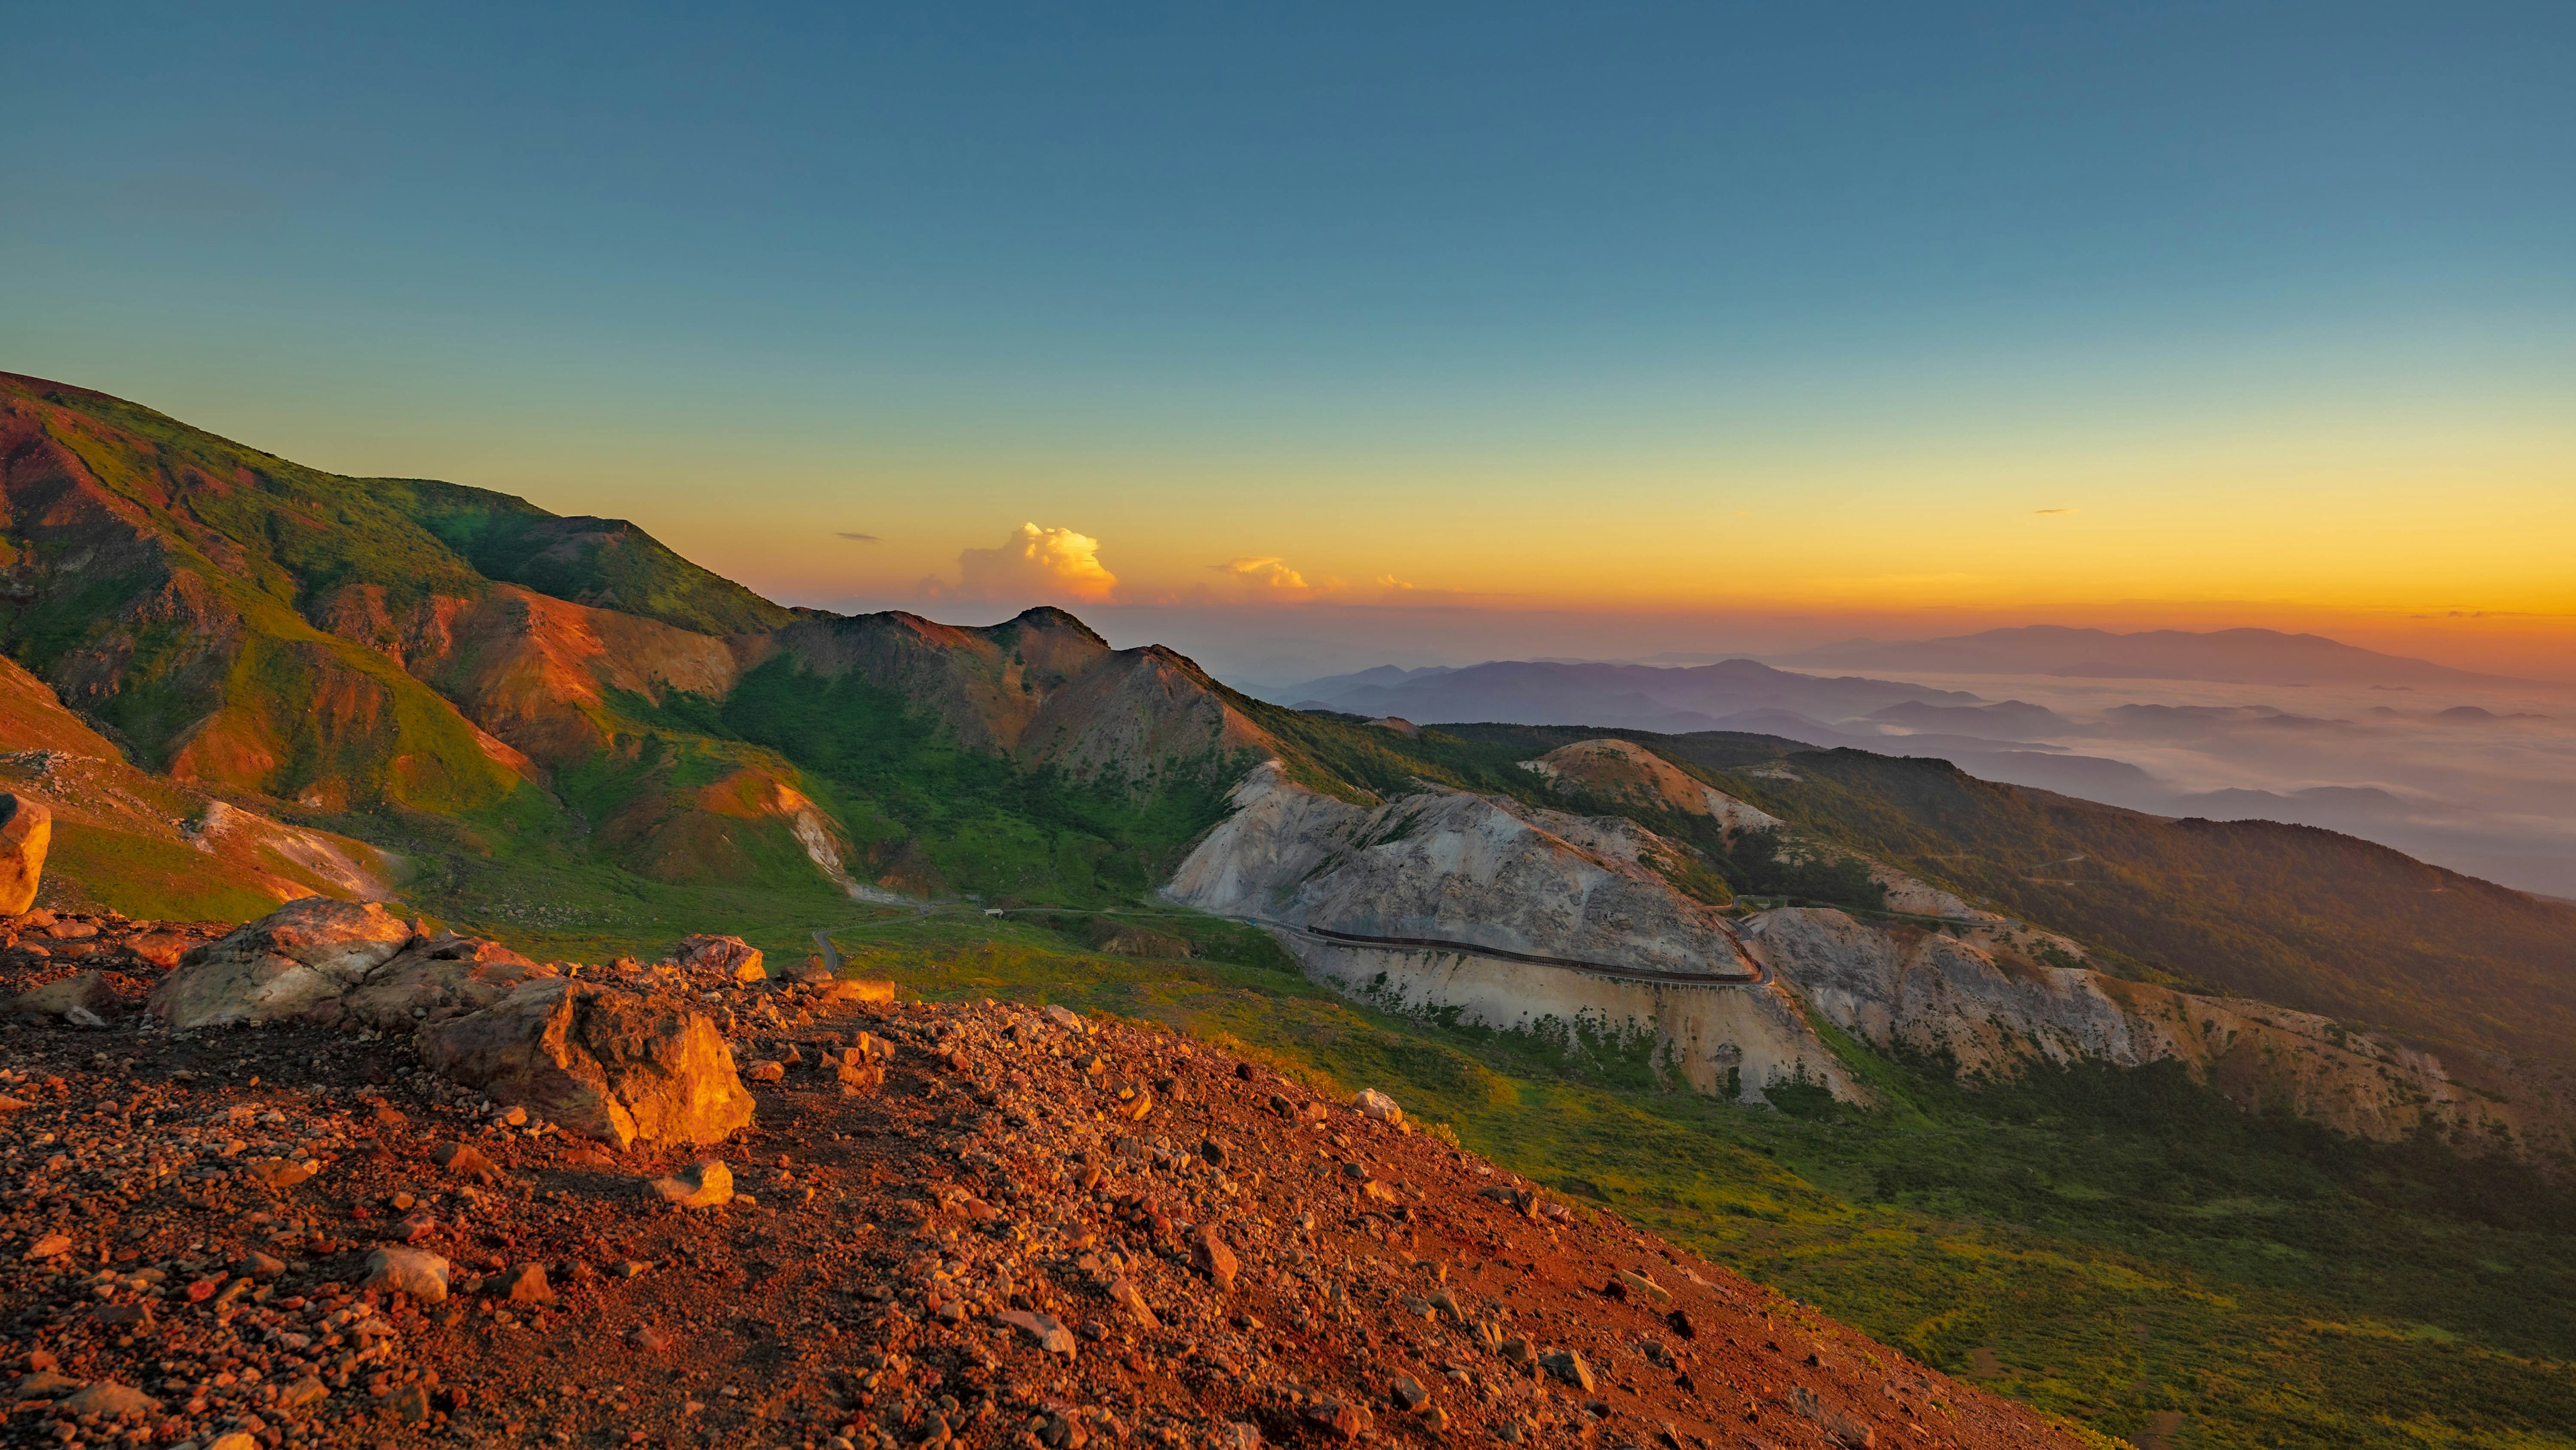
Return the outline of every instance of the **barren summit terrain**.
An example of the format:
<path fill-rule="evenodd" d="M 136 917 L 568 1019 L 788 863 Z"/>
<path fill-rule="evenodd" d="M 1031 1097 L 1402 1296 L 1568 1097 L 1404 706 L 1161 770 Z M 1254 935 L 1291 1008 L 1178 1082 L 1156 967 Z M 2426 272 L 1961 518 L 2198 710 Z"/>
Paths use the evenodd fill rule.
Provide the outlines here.
<path fill-rule="evenodd" d="M 758 1099 L 754 1124 L 711 1150 L 642 1149 L 622 1156 L 446 1082 L 404 1040 L 302 1025 L 170 1033 L 136 1010 L 160 969 L 127 949 L 141 935 L 200 940 L 217 932 L 100 918 L 55 923 L 86 929 L 90 1027 L 26 1010 L 0 1029 L 0 1148 L 11 1190 L 0 1232 L 0 1347 L 13 1381 L 0 1443 L 34 1445 L 688 1444 L 781 1446 L 1347 1443 L 1351 1441 L 1712 1446 L 2020 1446 L 2076 1443 L 2037 1418 L 1593 1209 L 1569 1206 L 1404 1121 L 1389 1102 L 1340 1103 L 1165 1029 L 996 1003 L 851 1005 L 824 984 L 756 981 L 690 994 L 732 1033 Z M 2 987 L 69 981 L 68 962 L 9 949 Z M 710 1157 L 728 1165 L 731 1201 L 681 1208 L 647 1186 L 665 1174 L 724 1197 Z"/>

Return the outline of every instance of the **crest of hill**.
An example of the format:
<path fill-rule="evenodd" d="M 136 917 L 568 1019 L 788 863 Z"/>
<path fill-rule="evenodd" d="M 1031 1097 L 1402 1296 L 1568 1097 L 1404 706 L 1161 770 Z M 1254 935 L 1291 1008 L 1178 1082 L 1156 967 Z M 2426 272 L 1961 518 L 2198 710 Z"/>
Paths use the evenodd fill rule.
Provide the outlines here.
<path fill-rule="evenodd" d="M 1643 732 L 1481 725 L 1447 727 L 1454 737 L 1532 754 L 1615 733 L 1703 776 L 1722 790 L 1815 836 L 1952 892 L 2089 944 L 2116 966 L 2141 976 L 2197 984 L 2429 1042 L 2561 1063 L 2576 1062 L 2576 908 L 2422 863 L 2385 847 L 2327 830 L 2268 822 L 2165 818 L 1972 777 L 1946 761 L 1803 749 L 1792 742 L 1716 732 L 1661 737 Z"/>

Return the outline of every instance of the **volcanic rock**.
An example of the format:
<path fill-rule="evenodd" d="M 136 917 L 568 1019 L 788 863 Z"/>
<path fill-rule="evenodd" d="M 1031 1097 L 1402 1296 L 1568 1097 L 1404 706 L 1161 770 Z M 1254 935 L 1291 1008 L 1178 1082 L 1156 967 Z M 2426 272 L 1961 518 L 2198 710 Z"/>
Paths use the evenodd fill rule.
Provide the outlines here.
<path fill-rule="evenodd" d="M 314 897 L 293 902 L 213 943 L 192 949 L 148 997 L 149 1011 L 177 1030 L 290 1019 L 340 997 L 400 950 L 412 937 L 411 928 L 379 905 Z"/>
<path fill-rule="evenodd" d="M 0 794 L 0 915 L 17 915 L 29 911 L 37 894 L 50 841 L 51 819 L 49 808 L 39 802 L 12 794 Z"/>
<path fill-rule="evenodd" d="M 421 1059 L 453 1081 L 481 1089 L 497 1100 L 525 1106 L 565 1129 L 623 1149 L 639 1142 L 705 1145 L 721 1140 L 750 1122 L 754 1106 L 723 1037 L 706 1016 L 612 988 L 558 979 L 528 981 L 492 1007 L 424 1027 L 418 1038 Z"/>

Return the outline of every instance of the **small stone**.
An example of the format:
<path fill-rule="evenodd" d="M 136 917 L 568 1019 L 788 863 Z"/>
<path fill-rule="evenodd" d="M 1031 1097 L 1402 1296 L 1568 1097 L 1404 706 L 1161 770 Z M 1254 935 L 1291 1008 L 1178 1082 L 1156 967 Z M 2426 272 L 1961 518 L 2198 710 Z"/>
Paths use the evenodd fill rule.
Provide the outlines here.
<path fill-rule="evenodd" d="M 502 1175 L 497 1166 L 477 1148 L 463 1143 L 446 1143 L 433 1148 L 430 1154 L 431 1161 L 446 1172 L 461 1177 L 471 1177 L 484 1182 L 497 1181 Z"/>
<path fill-rule="evenodd" d="M 244 1171 L 255 1180 L 274 1190 L 281 1191 L 300 1185 L 315 1176 L 316 1169 L 310 1164 L 273 1156 L 249 1159 L 244 1165 Z"/>
<path fill-rule="evenodd" d="M 1214 1450 L 1256 1450 L 1264 1443 L 1257 1427 L 1246 1422 L 1228 1422 L 1217 1427 L 1210 1437 L 1210 1443 Z"/>
<path fill-rule="evenodd" d="M 497 1114 L 497 1119 L 502 1125 L 510 1127 L 524 1127 L 530 1119 L 525 1106 L 513 1104 Z"/>
<path fill-rule="evenodd" d="M 1639 1296 L 1668 1304 L 1672 1297 L 1668 1291 L 1651 1279 L 1642 1274 L 1625 1270 L 1620 1270 L 1616 1281 L 1631 1291 L 1632 1296 Z"/>
<path fill-rule="evenodd" d="M 223 1434 L 207 1444 L 206 1450 L 262 1450 L 261 1443 L 253 1436 L 243 1431 L 234 1431 Z"/>
<path fill-rule="evenodd" d="M 758 1060 L 753 1063 L 746 1075 L 751 1081 L 773 1083 L 783 1081 L 786 1074 L 785 1063 L 775 1060 Z"/>
<path fill-rule="evenodd" d="M 144 1303 L 102 1305 L 91 1313 L 92 1321 L 105 1327 L 134 1329 L 150 1329 L 154 1322 L 150 1307 Z"/>
<path fill-rule="evenodd" d="M 1058 1005 L 1050 1004 L 1044 1008 L 1044 1014 L 1058 1026 L 1067 1031 L 1080 1035 L 1087 1034 L 1088 1029 L 1082 1018 L 1070 1010 Z"/>
<path fill-rule="evenodd" d="M 1207 1227 L 1193 1236 L 1191 1254 L 1193 1267 L 1206 1275 L 1222 1289 L 1230 1292 L 1234 1285 L 1238 1268 L 1236 1256 L 1213 1227 Z"/>
<path fill-rule="evenodd" d="M 1665 1317 L 1667 1324 L 1680 1339 L 1691 1340 L 1697 1338 L 1697 1330 L 1694 1322 L 1684 1310 L 1677 1308 L 1668 1313 Z"/>
<path fill-rule="evenodd" d="M 1538 1365 L 1549 1374 L 1566 1384 L 1587 1393 L 1595 1389 L 1595 1379 L 1592 1371 L 1580 1353 L 1568 1348 L 1540 1355 Z"/>
<path fill-rule="evenodd" d="M 1073 1356 L 1076 1351 L 1076 1340 L 1060 1321 L 1051 1315 L 1015 1310 L 1004 1310 L 992 1315 L 996 1322 L 1022 1330 L 1043 1352 Z"/>
<path fill-rule="evenodd" d="M 398 1423 L 418 1425 L 427 1421 L 431 1412 L 427 1388 L 416 1383 L 397 1388 L 384 1402 L 384 1407 Z"/>
<path fill-rule="evenodd" d="M 1411 1411 L 1419 1408 L 1429 1400 L 1429 1392 L 1413 1375 L 1400 1373 L 1394 1376 L 1389 1383 L 1390 1396 L 1396 1404 L 1405 1410 Z"/>
<path fill-rule="evenodd" d="M 439 1255 L 406 1248 L 380 1248 L 371 1253 L 367 1261 L 368 1275 L 360 1287 L 402 1293 L 421 1303 L 441 1303 L 447 1296 L 451 1271 L 449 1261 Z"/>
<path fill-rule="evenodd" d="M 111 1381 L 100 1381 L 63 1399 L 60 1403 L 62 1408 L 74 1414 L 110 1417 L 131 1414 L 155 1414 L 159 1412 L 160 1402 L 131 1387 Z"/>
<path fill-rule="evenodd" d="M 1333 1397 L 1324 1397 L 1305 1407 L 1304 1415 L 1307 1420 L 1328 1432 L 1343 1439 L 1357 1439 L 1370 1429 L 1371 1419 L 1364 1407 L 1353 1402 Z"/>
<path fill-rule="evenodd" d="M 504 1278 L 502 1291 L 513 1303 L 555 1303 L 556 1295 L 549 1285 L 544 1267 L 535 1263 L 526 1263 L 509 1272 Z"/>
<path fill-rule="evenodd" d="M 280 1410 L 291 1413 L 300 1411 L 329 1397 L 330 1391 L 320 1378 L 308 1375 L 281 1388 L 276 1404 Z"/>
<path fill-rule="evenodd" d="M 734 1198 L 733 1177 L 728 1167 L 720 1160 L 706 1160 L 690 1167 L 673 1176 L 651 1180 L 650 1191 L 665 1201 L 684 1208 L 696 1209 L 720 1207 Z"/>
<path fill-rule="evenodd" d="M 1211 1166 L 1223 1168 L 1229 1160 L 1229 1150 L 1222 1141 L 1211 1136 L 1203 1139 L 1198 1150 L 1198 1156 Z"/>
<path fill-rule="evenodd" d="M 648 1353 L 658 1354 L 668 1352 L 673 1346 L 674 1341 L 669 1334 L 648 1325 L 638 1327 L 628 1335 L 628 1342 L 638 1350 Z"/>
<path fill-rule="evenodd" d="M 1121 1275 L 1112 1280 L 1108 1289 L 1109 1296 L 1128 1311 L 1137 1321 L 1140 1327 L 1148 1331 L 1159 1331 L 1161 1322 L 1132 1281 Z"/>
<path fill-rule="evenodd" d="M 73 1249 L 73 1241 L 62 1233 L 49 1233 L 39 1237 L 22 1256 L 25 1260 L 40 1260 L 68 1253 Z"/>
<path fill-rule="evenodd" d="M 44 1368 L 18 1378 L 13 1391 L 14 1397 L 21 1400 L 32 1399 L 59 1399 L 81 1387 L 82 1382 Z"/>

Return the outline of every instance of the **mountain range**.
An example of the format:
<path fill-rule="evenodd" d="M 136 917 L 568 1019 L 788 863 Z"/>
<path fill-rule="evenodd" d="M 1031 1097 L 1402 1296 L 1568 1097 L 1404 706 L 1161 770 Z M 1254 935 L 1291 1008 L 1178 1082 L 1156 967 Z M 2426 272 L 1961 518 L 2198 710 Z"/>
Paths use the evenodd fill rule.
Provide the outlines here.
<path fill-rule="evenodd" d="M 2481 1325 L 2485 1405 L 2519 1425 L 2569 1328 L 2464 1280 L 2449 1245 L 2471 1225 L 2543 1223 L 2576 1137 L 2576 910 L 2307 826 L 2165 819 L 1981 778 L 1946 760 L 1885 754 L 1895 740 L 2070 772 L 2119 764 L 2021 744 L 2052 712 L 1864 675 L 1814 677 L 1744 660 L 1678 670 L 1554 661 L 1360 674 L 1268 701 L 1229 688 L 1168 648 L 1120 648 L 1054 607 L 983 627 L 785 607 L 702 569 L 636 527 L 442 482 L 331 476 L 93 391 L 0 376 L 0 783 L 55 812 L 45 904 L 147 918 L 246 918 L 305 894 L 381 899 L 536 952 L 597 961 L 721 926 L 774 953 L 878 931 L 871 967 L 938 993 L 1086 991 L 1095 1009 L 1148 1011 L 1123 961 L 1176 962 L 1189 1021 L 1363 1068 L 1444 1103 L 1499 1156 L 1564 1139 L 1607 1081 L 1636 1125 L 1586 1147 L 1563 1191 L 1691 1228 L 1751 1224 L 1756 1266 L 1793 1190 L 1744 1149 L 1726 1184 L 1679 1176 L 1761 1108 L 1815 1153 L 1861 1153 L 1855 1196 L 1923 1227 L 1990 1210 L 2057 1235 L 2041 1257 L 2135 1280 L 2134 1265 L 2055 1217 L 2066 1202 L 2102 1217 L 2082 1155 L 2147 1123 L 2154 1170 L 2118 1170 L 2131 1256 L 2202 1234 L 2251 1173 L 2291 1175 L 2348 1219 L 2430 1226 L 2401 1253 L 2440 1267 L 2390 1289 L 2379 1274 L 2263 1310 L 2337 1386 L 2385 1382 L 2388 1360 L 2314 1336 L 2337 1314 L 2442 1314 Z M 1894 1318 L 1882 1293 L 1921 1263 L 1851 1232 L 1848 1208 L 1797 1209 L 1854 1254 L 1853 1279 L 1813 1290 L 1944 1363 L 1977 1364 L 1933 1304 Z M 2254 1436 L 2326 1421 L 2237 1404 L 2221 1377 L 2177 1402 Z M 2101 1321 L 2055 1331 L 2015 1309 L 2037 1355 L 2113 1371 Z M 1979 1247 L 1982 1278 L 1945 1294 L 2027 1293 L 2038 1260 Z M 2193 1144 L 2238 1144 L 2191 1170 L 2190 1202 L 2159 1218 L 2173 1160 Z M 2033 1368 L 2012 1393 L 2075 1408 L 2091 1401 Z M 2508 1253 L 2556 1274 L 2557 1242 L 2517 1226 Z M 1608 700 L 1618 713 L 1572 728 L 1549 720 L 1565 699 Z M 2266 1258 L 2227 1292 L 2278 1295 Z M 2148 1424 L 2149 1400 L 2120 1389 L 2122 1423 Z M 2195 1356 L 2239 1331 L 2195 1327 Z M 2452 1372 L 2407 1359 L 2408 1386 Z"/>
<path fill-rule="evenodd" d="M 625 521 L 555 517 L 519 499 L 444 483 L 325 475 L 88 389 L 0 378 L 0 682 L 17 780 L 98 828 L 62 855 L 63 887 L 178 909 L 319 891 L 442 897 L 458 913 L 493 912 L 541 882 L 608 922 L 639 892 L 734 891 L 808 903 L 957 900 L 1094 908 L 1147 899 L 1208 848 L 1261 768 L 1284 790 L 1363 811 L 1458 792 L 1521 812 L 1561 809 L 1557 789 L 1521 763 L 1574 735 L 1502 729 L 1572 696 L 1621 704 L 1636 718 L 1599 720 L 1786 822 L 1938 889 L 2001 905 L 2155 973 L 2477 1049 L 2576 1059 L 2576 990 L 2543 968 L 2576 939 L 2576 916 L 2460 877 L 2424 876 L 2405 926 L 2364 927 L 2379 905 L 2336 905 L 2337 928 L 2291 941 L 2279 932 L 2324 910 L 2272 878 L 2218 920 L 2203 882 L 2244 876 L 2239 850 L 2150 817 L 2098 813 L 2150 847 L 2114 894 L 2165 925 L 2112 927 L 2116 913 L 2032 899 L 1973 860 L 2044 857 L 2066 812 L 2000 786 L 2010 826 L 1925 804 L 1920 775 L 1826 771 L 1798 752 L 1802 709 L 1936 727 L 1923 741 L 1973 746 L 2049 712 L 1868 677 L 1813 678 L 1742 660 L 1694 668 L 1507 662 L 1449 671 L 1378 672 L 1332 684 L 1329 711 L 1291 709 L 1230 690 L 1169 649 L 1116 649 L 1068 613 L 1043 607 L 990 627 L 955 627 L 900 613 L 841 616 L 780 606 L 695 565 Z M 1770 869 L 1662 804 L 1607 800 L 1598 827 L 1490 823 L 1540 875 L 1633 859 L 1640 922 L 1726 902 Z M 1502 722 L 1481 736 L 1372 727 L 1353 708 Z M 1519 946 L 1577 957 L 1580 908 Z M 1382 934 L 1474 938 L 1493 923 L 1405 920 Z M 1641 731 L 1646 721 L 1775 723 L 1777 732 Z M 1783 795 L 1782 778 L 1851 780 L 1826 804 Z M 2352 843 L 2336 878 L 2397 857 Z M 2487 964 L 2473 973 L 2435 966 L 2469 942 Z M 2294 856 L 2321 834 L 2271 827 Z M 2016 748 L 2020 758 L 2079 769 L 2083 759 Z M 1657 952 L 1637 927 L 1608 949 Z M 1456 893 L 1435 870 L 1403 888 Z M 2355 948 L 2398 929 L 2407 949 Z M 1803 743 L 1864 743 L 1812 728 Z"/>
<path fill-rule="evenodd" d="M 2489 685 L 2529 683 L 2366 649 L 2320 636 L 2246 627 L 2204 632 L 2161 630 L 2126 633 L 2051 625 L 2031 625 L 1916 641 L 1851 640 L 1779 657 L 1781 663 L 1814 668 L 1896 670 L 1936 674 L 2041 675 L 2074 678 L 2201 681 L 2294 686 L 2339 685 Z"/>

